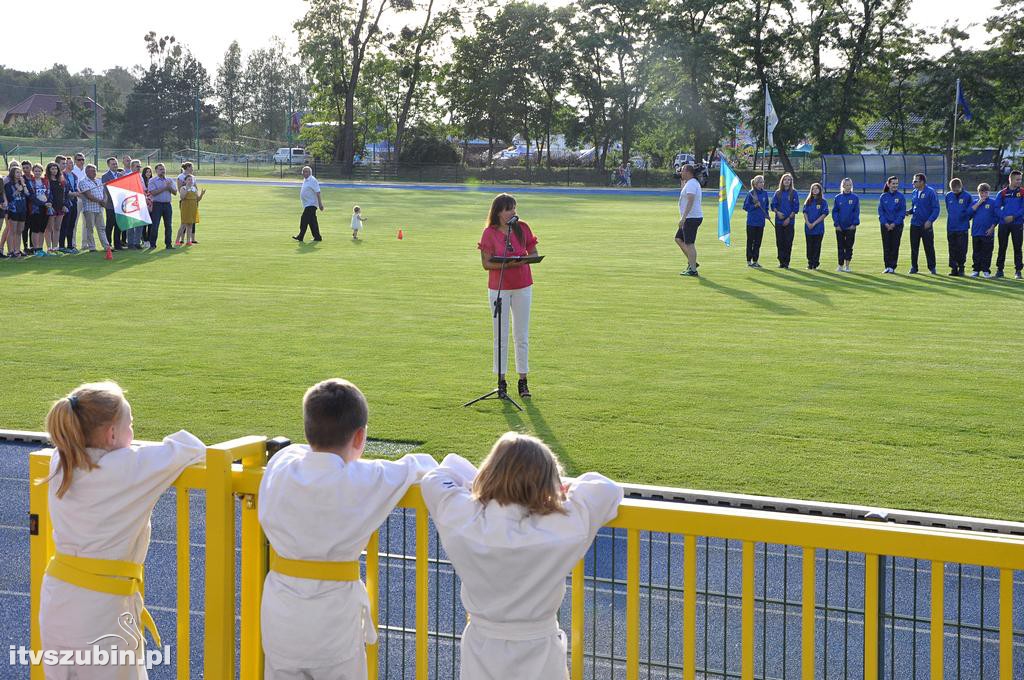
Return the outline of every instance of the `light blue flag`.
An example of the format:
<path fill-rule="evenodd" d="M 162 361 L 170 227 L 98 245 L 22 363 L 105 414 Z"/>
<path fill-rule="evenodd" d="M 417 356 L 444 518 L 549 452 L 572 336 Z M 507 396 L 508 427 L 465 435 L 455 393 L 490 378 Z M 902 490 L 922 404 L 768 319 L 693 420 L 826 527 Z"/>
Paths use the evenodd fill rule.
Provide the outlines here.
<path fill-rule="evenodd" d="M 720 183 L 718 223 L 718 238 L 728 246 L 731 245 L 731 219 L 742 188 L 742 183 L 723 157 L 720 168 Z"/>

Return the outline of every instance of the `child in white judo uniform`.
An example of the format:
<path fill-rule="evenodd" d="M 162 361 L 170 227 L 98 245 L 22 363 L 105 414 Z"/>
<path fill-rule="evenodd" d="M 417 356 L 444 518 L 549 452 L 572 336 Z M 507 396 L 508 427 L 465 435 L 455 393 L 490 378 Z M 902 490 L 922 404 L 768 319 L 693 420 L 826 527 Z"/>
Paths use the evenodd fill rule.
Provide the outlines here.
<path fill-rule="evenodd" d="M 370 616 L 368 595 L 360 576 L 358 560 L 372 533 L 377 530 L 413 483 L 438 464 L 427 454 L 410 454 L 397 461 L 361 460 L 365 444 L 368 409 L 365 398 L 356 386 L 346 380 L 328 379 L 307 390 L 303 403 L 304 426 L 308 445 L 292 445 L 276 453 L 266 467 L 259 490 L 258 517 L 272 547 L 271 560 L 262 599 L 261 618 L 266 680 L 365 680 L 367 673 L 365 646 L 377 640 Z"/>
<path fill-rule="evenodd" d="M 40 605 L 41 639 L 43 650 L 92 650 L 94 645 L 108 652 L 112 646 L 144 658 L 144 630 L 148 630 L 159 647 L 160 641 L 153 621 L 143 602 L 142 567 L 150 544 L 150 515 L 160 495 L 171 485 L 185 467 L 204 460 L 206 447 L 198 438 L 182 430 L 153 445 L 133 445 L 132 411 L 119 386 L 114 383 L 84 384 L 52 406 L 45 423 L 56 450 L 51 458 L 48 499 L 56 552 L 43 577 Z M 90 654 L 90 666 L 45 666 L 46 680 L 135 680 L 149 677 L 144 665 L 98 665 Z"/>
<path fill-rule="evenodd" d="M 461 598 L 469 617 L 461 642 L 461 679 L 466 680 L 562 680 L 568 677 L 565 635 L 555 618 L 564 598 L 566 576 L 584 556 L 600 527 L 615 517 L 623 495 L 622 488 L 598 473 L 586 473 L 565 488 L 561 483 L 562 470 L 552 451 L 537 438 L 510 432 L 500 437 L 478 471 L 470 462 L 454 454 L 448 455 L 437 469 L 427 474 L 421 482 L 423 496 L 448 556 L 461 580 Z"/>

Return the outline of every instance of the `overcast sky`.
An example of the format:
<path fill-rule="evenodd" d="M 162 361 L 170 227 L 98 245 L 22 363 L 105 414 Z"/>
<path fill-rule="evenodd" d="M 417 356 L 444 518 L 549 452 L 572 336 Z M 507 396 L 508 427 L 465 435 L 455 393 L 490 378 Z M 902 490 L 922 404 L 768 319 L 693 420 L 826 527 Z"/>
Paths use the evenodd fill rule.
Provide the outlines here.
<path fill-rule="evenodd" d="M 195 11 L 180 12 L 167 5 L 165 10 L 153 11 L 163 3 L 143 3 L 123 5 L 123 12 L 84 10 L 79 0 L 52 0 L 43 4 L 47 16 L 56 17 L 57 22 L 75 20 L 57 33 L 65 41 L 55 50 L 47 37 L 55 35 L 53 31 L 7 30 L 0 58 L 1 65 L 21 70 L 36 71 L 44 69 L 56 62 L 65 64 L 73 73 L 89 67 L 98 73 L 117 65 L 128 67 L 148 62 L 142 38 L 151 29 L 162 35 L 171 34 L 191 49 L 213 77 L 230 41 L 238 40 L 245 56 L 250 49 L 266 46 L 275 34 L 294 50 L 296 43 L 291 26 L 305 13 L 305 0 L 279 0 L 265 4 L 242 3 L 237 0 L 205 0 L 193 6 Z M 912 19 L 919 25 L 938 28 L 947 21 L 958 20 L 963 28 L 965 15 L 980 24 L 996 10 L 997 0 L 975 0 L 967 13 L 959 0 L 916 0 L 911 11 Z M 983 28 L 977 25 L 972 31 L 972 45 L 982 47 L 986 38 Z M 550 0 L 546 3 L 553 6 L 567 4 L 568 0 Z M 407 22 L 414 17 L 410 14 L 405 14 Z M 112 7 L 101 3 L 100 8 Z"/>

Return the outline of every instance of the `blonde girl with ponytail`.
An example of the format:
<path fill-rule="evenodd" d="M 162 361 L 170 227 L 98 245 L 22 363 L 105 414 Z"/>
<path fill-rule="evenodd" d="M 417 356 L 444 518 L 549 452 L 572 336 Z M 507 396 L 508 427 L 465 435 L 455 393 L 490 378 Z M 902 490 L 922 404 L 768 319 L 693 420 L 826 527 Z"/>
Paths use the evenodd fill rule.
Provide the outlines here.
<path fill-rule="evenodd" d="M 48 482 L 49 508 L 56 551 L 43 578 L 40 606 L 40 624 L 43 650 L 92 650 L 97 639 L 103 638 L 97 645 L 109 652 L 111 646 L 143 656 L 146 630 L 159 646 L 159 635 L 143 600 L 143 565 L 150 542 L 150 517 L 157 500 L 187 466 L 205 460 L 205 444 L 184 429 L 167 437 L 159 444 L 133 445 L 132 410 L 120 386 L 112 382 L 84 384 L 54 403 L 45 420 L 53 446 L 49 478 L 36 483 Z M 71 677 L 123 680 L 147 679 L 145 665 L 118 664 L 89 668 L 45 667 L 46 680 Z"/>

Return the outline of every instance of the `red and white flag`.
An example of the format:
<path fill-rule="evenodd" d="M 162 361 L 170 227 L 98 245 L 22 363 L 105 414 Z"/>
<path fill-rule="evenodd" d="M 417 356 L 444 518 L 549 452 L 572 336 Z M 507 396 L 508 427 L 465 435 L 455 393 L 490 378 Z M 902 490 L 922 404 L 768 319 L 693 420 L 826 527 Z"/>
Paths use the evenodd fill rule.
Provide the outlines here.
<path fill-rule="evenodd" d="M 117 226 L 123 231 L 151 224 L 151 219 L 145 197 L 145 189 L 139 172 L 134 172 L 105 184 L 110 193 L 115 214 Z"/>

